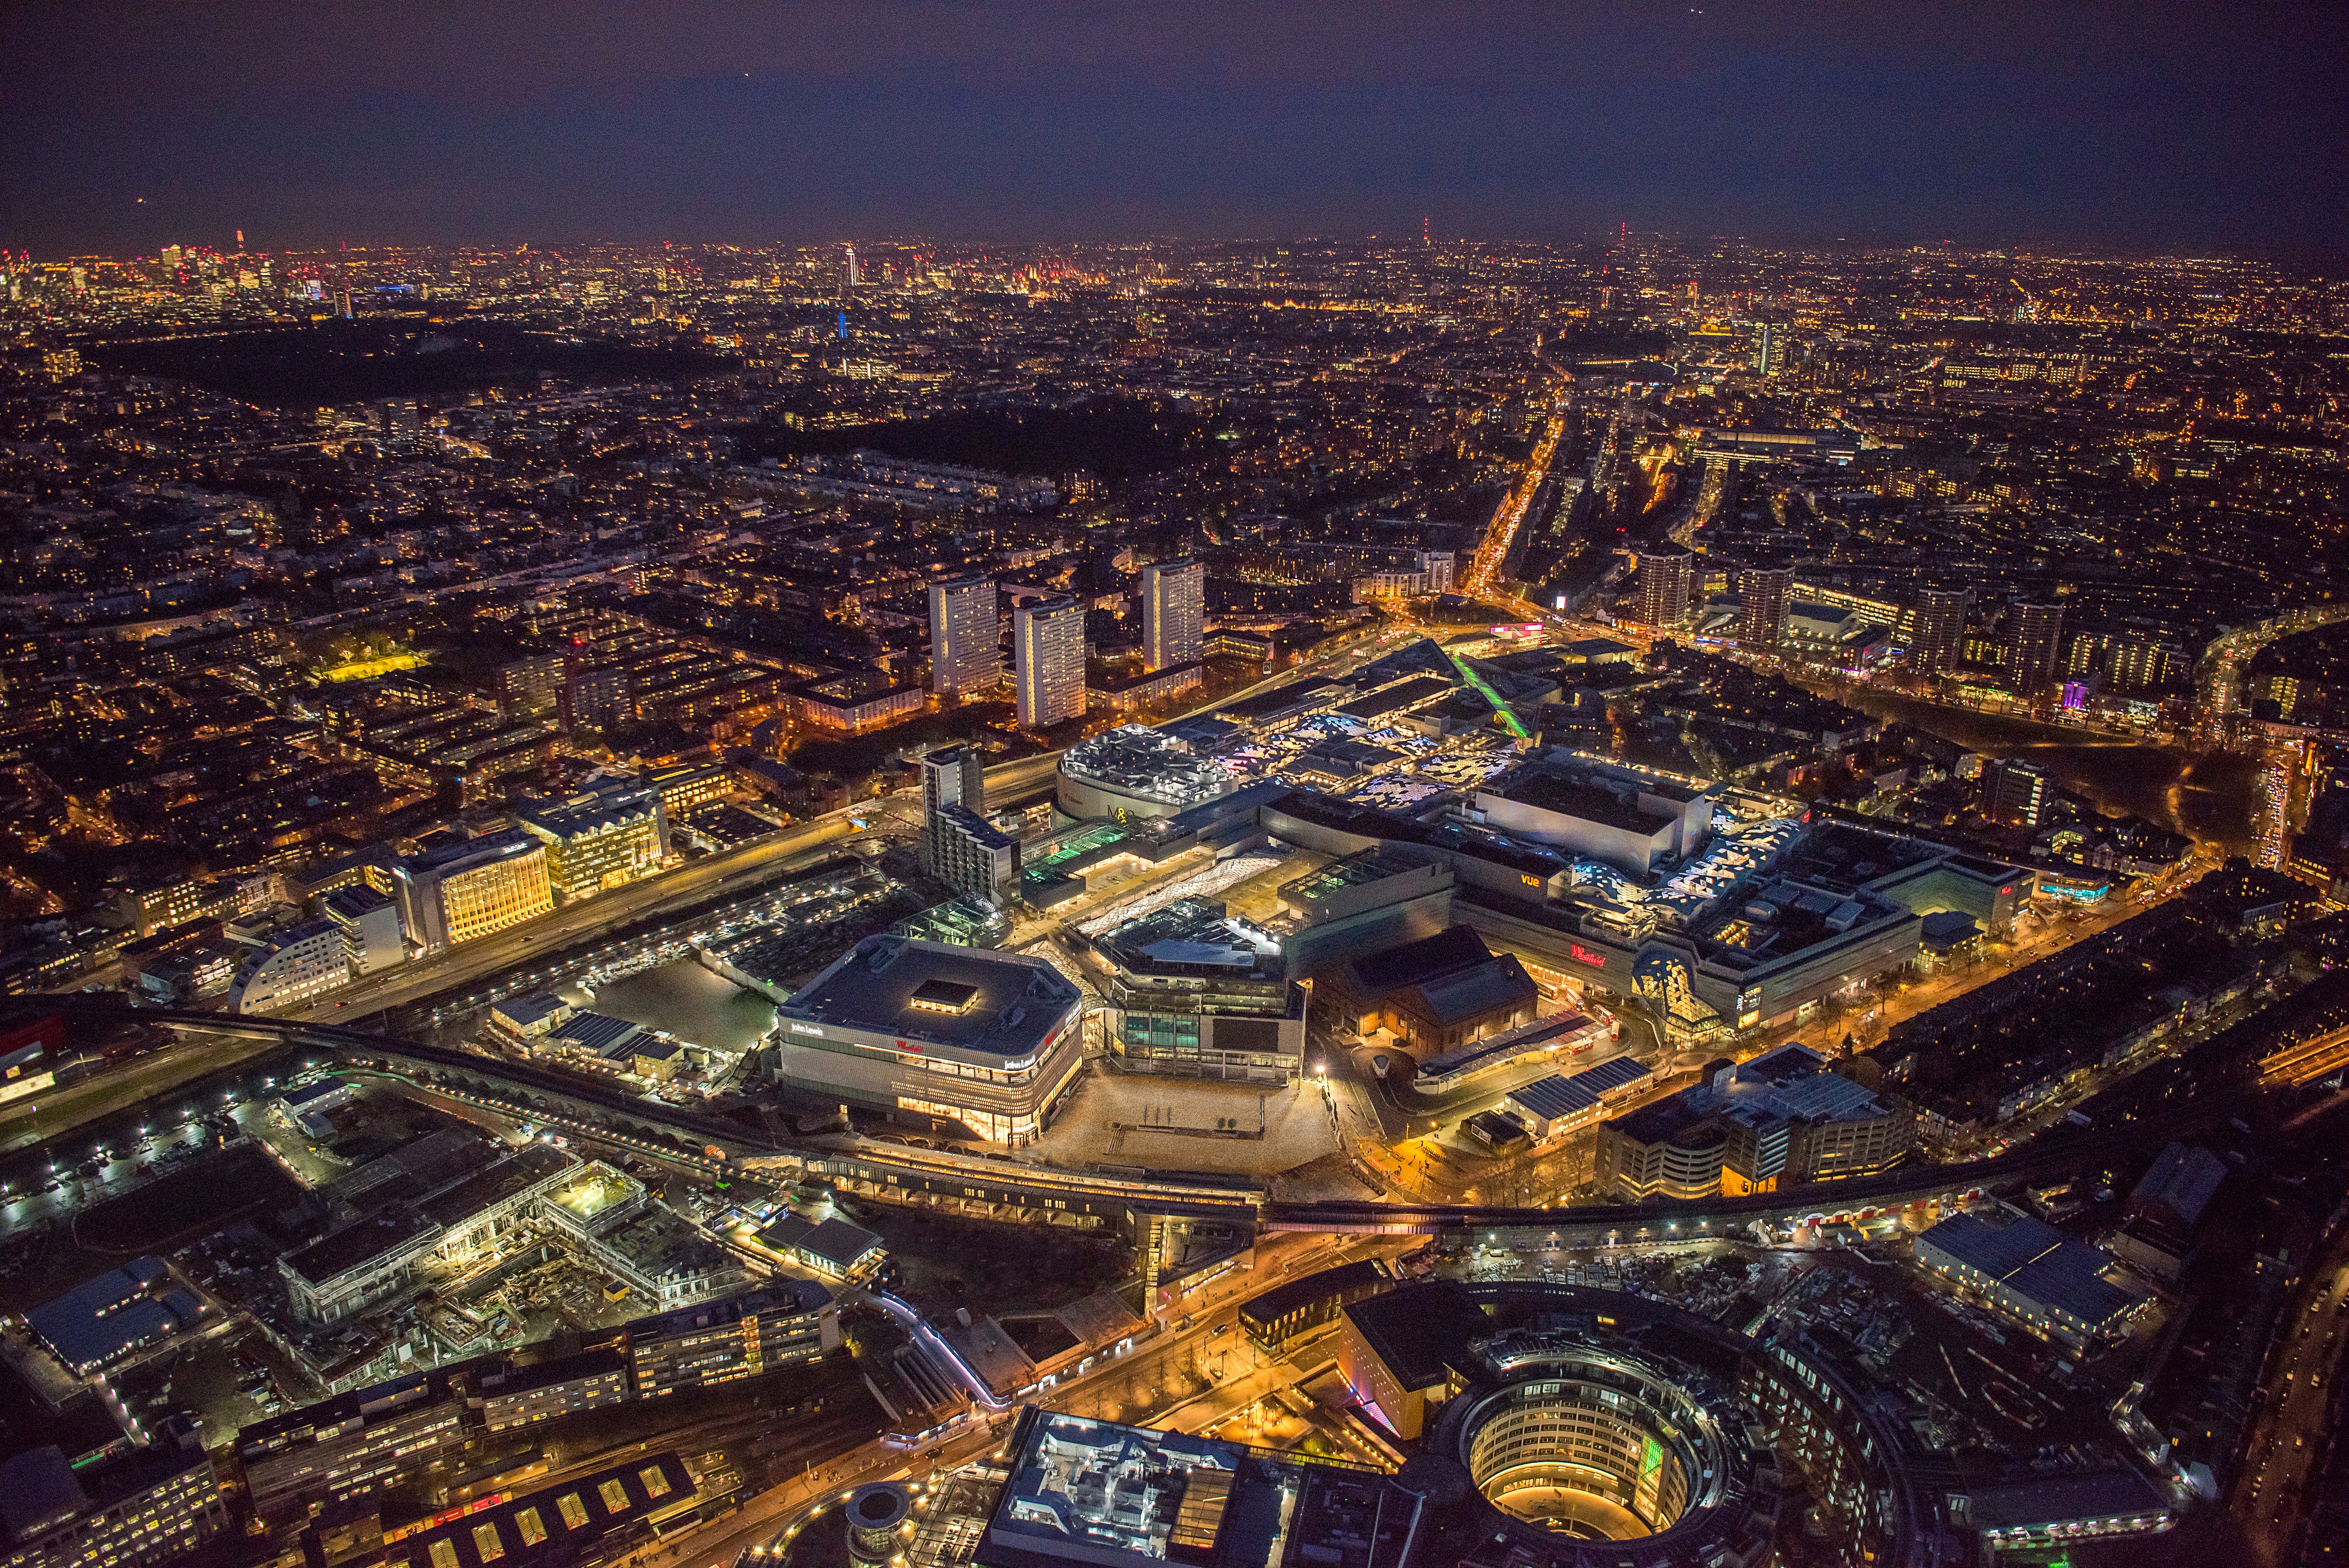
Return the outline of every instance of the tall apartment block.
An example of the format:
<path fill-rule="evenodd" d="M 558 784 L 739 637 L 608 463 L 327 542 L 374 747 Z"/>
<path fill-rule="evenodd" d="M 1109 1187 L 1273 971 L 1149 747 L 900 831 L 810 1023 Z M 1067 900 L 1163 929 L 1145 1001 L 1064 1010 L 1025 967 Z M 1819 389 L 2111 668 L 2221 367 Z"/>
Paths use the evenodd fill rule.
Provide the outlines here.
<path fill-rule="evenodd" d="M 1640 593 L 1640 614 L 1643 623 L 1656 628 L 1677 628 L 1688 621 L 1694 580 L 1694 554 L 1685 549 L 1666 545 L 1640 555 L 1639 564 Z"/>
<path fill-rule="evenodd" d="M 1203 565 L 1195 560 L 1185 558 L 1144 567 L 1142 584 L 1144 624 L 1144 654 L 1148 669 L 1162 670 L 1200 660 L 1204 653 L 1205 573 Z"/>
<path fill-rule="evenodd" d="M 2002 655 L 2008 677 L 2019 693 L 2029 694 L 2044 690 L 2054 679 L 2061 646 L 2063 611 L 2062 605 L 2017 603 L 2008 607 Z"/>
<path fill-rule="evenodd" d="M 1084 605 L 1079 601 L 1060 597 L 1019 607 L 1014 616 L 1014 648 L 1017 720 L 1022 727 L 1041 728 L 1082 716 L 1086 711 Z"/>
<path fill-rule="evenodd" d="M 1936 675 L 1954 671 L 1960 665 L 1963 649 L 1968 595 L 1961 591 L 1923 590 L 1914 611 L 1915 625 L 1909 649 L 1910 667 L 1919 674 Z"/>
<path fill-rule="evenodd" d="M 996 584 L 990 577 L 978 576 L 932 583 L 927 589 L 932 655 L 932 691 L 939 695 L 963 696 L 993 689 L 1000 681 Z"/>
<path fill-rule="evenodd" d="M 1754 648 L 1775 648 L 1784 637 L 1794 578 L 1792 567 L 1772 568 L 1751 567 L 1739 570 L 1735 577 L 1740 603 L 1737 637 L 1741 646 Z"/>

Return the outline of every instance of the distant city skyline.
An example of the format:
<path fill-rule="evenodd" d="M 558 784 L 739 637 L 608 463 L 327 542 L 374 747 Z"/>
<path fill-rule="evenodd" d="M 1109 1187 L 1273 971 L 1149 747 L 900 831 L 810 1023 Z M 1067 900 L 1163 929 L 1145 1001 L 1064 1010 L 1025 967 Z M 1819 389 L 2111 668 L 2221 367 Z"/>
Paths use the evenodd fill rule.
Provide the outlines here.
<path fill-rule="evenodd" d="M 811 242 L 916 232 L 958 241 L 1309 236 L 1567 241 L 1632 228 L 1804 242 L 2102 244 L 2141 250 L 2330 253 L 2349 237 L 2349 67 L 2335 13 L 2316 6 L 2108 8 L 2057 5 L 1985 15 L 1757 5 L 1357 7 L 1340 29 L 1318 7 L 843 7 L 516 5 L 424 16 L 356 10 L 107 6 L 19 12 L 0 51 L 0 245 L 42 254 L 151 253 L 171 241 L 272 249 L 350 242 Z"/>

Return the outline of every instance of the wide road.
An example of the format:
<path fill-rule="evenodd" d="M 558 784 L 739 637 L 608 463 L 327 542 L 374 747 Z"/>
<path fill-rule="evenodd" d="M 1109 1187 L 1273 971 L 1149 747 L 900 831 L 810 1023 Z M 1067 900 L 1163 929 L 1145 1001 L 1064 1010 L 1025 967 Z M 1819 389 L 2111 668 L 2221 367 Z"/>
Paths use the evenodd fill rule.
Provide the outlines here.
<path fill-rule="evenodd" d="M 732 892 L 742 892 L 864 843 L 904 835 L 918 828 L 919 795 L 907 793 L 864 801 L 811 820 L 764 839 L 544 914 L 490 936 L 331 991 L 280 1016 L 305 1021 L 345 1021 L 429 998 L 534 960 L 551 960 L 612 930 Z M 1014 760 L 988 769 L 988 796 L 1004 800 L 1032 792 L 1051 779 L 1058 752 Z"/>
<path fill-rule="evenodd" d="M 2289 1549 L 2307 1503 L 2306 1486 L 2315 1479 L 2328 1442 L 2342 1440 L 2327 1416 L 2340 1398 L 2334 1383 L 2343 1364 L 2343 1329 L 2349 1326 L 2349 1228 L 2336 1233 L 2304 1274 L 2304 1283 L 2285 1311 L 2261 1396 L 2263 1410 L 2251 1425 L 2231 1508 L 2263 1565 L 2296 1562 Z"/>
<path fill-rule="evenodd" d="M 1528 602 L 1512 598 L 1495 599 L 1495 587 L 1517 531 L 1547 475 L 1551 463 L 1565 433 L 1567 415 L 1563 410 L 1552 416 L 1536 444 L 1519 482 L 1501 504 L 1472 561 L 1463 586 L 1469 594 L 1504 603 L 1536 620 L 1543 614 Z"/>
<path fill-rule="evenodd" d="M 1244 1301 L 1303 1275 L 1366 1256 L 1391 1255 L 1408 1245 L 1393 1238 L 1277 1236 L 1260 1242 L 1251 1267 L 1234 1270 L 1185 1298 L 1182 1317 L 1125 1357 L 1103 1357 L 1089 1373 L 1063 1377 L 1036 1403 L 1054 1410 L 1150 1420 L 1170 1402 L 1197 1397 L 1218 1367 L 1233 1376 L 1265 1360 L 1237 1326 L 1237 1310 Z M 810 1473 L 745 1500 L 742 1512 L 693 1532 L 673 1550 L 647 1558 L 657 1568 L 725 1568 L 744 1550 L 780 1540 L 785 1530 L 809 1517 L 819 1504 L 834 1504 L 855 1486 L 885 1479 L 925 1479 L 979 1458 L 1009 1427 L 1008 1413 L 914 1456 L 874 1440 L 828 1460 Z"/>

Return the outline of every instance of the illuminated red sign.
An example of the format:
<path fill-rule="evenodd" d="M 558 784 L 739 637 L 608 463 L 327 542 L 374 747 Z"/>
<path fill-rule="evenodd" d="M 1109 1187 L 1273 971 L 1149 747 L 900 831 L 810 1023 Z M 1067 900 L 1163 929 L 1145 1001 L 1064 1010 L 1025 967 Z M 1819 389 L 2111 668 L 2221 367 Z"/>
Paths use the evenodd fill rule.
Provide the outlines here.
<path fill-rule="evenodd" d="M 1604 967 L 1607 962 L 1606 955 L 1588 949 L 1577 944 L 1569 944 L 1569 953 L 1572 959 L 1599 967 Z"/>
<path fill-rule="evenodd" d="M 1999 891 L 2000 896 L 2008 896 L 2013 894 L 2014 887 L 2011 886 L 2002 887 Z"/>

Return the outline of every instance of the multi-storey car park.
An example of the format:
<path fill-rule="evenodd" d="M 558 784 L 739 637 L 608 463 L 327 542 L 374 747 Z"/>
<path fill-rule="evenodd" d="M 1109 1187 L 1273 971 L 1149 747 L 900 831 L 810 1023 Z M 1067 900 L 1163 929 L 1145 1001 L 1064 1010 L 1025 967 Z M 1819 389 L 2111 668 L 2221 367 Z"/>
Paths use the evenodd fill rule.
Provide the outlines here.
<path fill-rule="evenodd" d="M 1196 756 L 1190 746 L 1167 731 L 1129 724 L 1079 743 L 1063 753 L 1058 769 L 1057 799 L 1063 810 L 1079 819 L 1166 817 L 1231 793 L 1235 784 L 1229 772 L 1215 762 Z"/>

